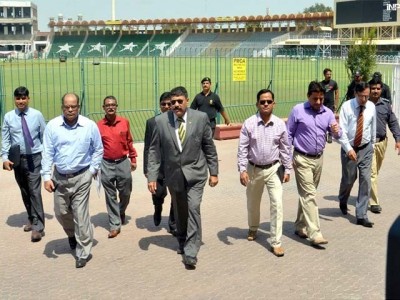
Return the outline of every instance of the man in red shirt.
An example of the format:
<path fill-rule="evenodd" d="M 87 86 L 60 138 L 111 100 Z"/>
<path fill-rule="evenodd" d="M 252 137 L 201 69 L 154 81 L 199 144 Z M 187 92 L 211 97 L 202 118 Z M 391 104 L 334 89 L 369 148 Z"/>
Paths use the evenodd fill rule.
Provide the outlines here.
<path fill-rule="evenodd" d="M 125 212 L 130 200 L 132 188 L 132 180 L 131 171 L 136 170 L 136 162 L 137 152 L 133 145 L 133 140 L 128 119 L 116 115 L 118 105 L 117 100 L 114 96 L 107 96 L 103 101 L 103 108 L 106 116 L 97 123 L 102 139 L 104 150 L 104 154 L 101 167 L 101 181 L 105 191 L 106 204 L 109 217 L 110 231 L 107 238 L 114 238 L 120 233 L 121 227 L 125 222 Z M 119 204 L 117 197 L 117 189 L 119 194 Z"/>

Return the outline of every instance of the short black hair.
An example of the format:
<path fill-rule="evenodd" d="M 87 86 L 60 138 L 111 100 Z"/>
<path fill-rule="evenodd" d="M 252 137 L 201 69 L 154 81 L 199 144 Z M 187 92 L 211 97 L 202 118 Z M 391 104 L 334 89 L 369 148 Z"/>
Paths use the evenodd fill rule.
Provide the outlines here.
<path fill-rule="evenodd" d="M 19 97 L 24 96 L 29 97 L 29 90 L 25 87 L 23 86 L 19 86 L 21 87 L 17 87 L 14 92 L 14 97 Z"/>
<path fill-rule="evenodd" d="M 110 95 L 108 96 L 106 96 L 103 100 L 103 105 L 104 105 L 106 100 L 108 99 L 115 100 L 117 103 L 117 100 L 114 96 Z"/>
<path fill-rule="evenodd" d="M 273 101 L 274 99 L 274 94 L 271 90 L 267 89 L 261 89 L 257 94 L 257 103 L 260 99 L 260 97 L 262 94 L 269 93 L 271 94 Z"/>
<path fill-rule="evenodd" d="M 161 103 L 163 101 L 171 98 L 171 93 L 169 92 L 163 92 L 165 93 L 161 94 L 159 101 Z"/>
<path fill-rule="evenodd" d="M 362 81 L 358 83 L 356 83 L 355 88 L 355 93 L 363 92 L 365 89 L 369 88 L 369 83 Z"/>
<path fill-rule="evenodd" d="M 171 97 L 176 96 L 184 96 L 187 100 L 188 96 L 188 93 L 185 87 L 181 86 L 179 86 L 174 88 L 170 91 L 170 93 Z"/>
<path fill-rule="evenodd" d="M 324 76 L 327 72 L 331 72 L 333 71 L 329 68 L 325 68 L 323 71 Z"/>
<path fill-rule="evenodd" d="M 378 83 L 382 88 L 383 84 L 381 80 L 379 79 L 381 78 L 376 77 L 374 77 L 368 82 L 369 86 L 373 85 L 377 85 Z"/>
<path fill-rule="evenodd" d="M 325 91 L 323 87 L 319 82 L 316 81 L 312 81 L 309 83 L 307 95 L 308 97 L 313 93 L 315 92 L 320 93 L 324 93 Z"/>

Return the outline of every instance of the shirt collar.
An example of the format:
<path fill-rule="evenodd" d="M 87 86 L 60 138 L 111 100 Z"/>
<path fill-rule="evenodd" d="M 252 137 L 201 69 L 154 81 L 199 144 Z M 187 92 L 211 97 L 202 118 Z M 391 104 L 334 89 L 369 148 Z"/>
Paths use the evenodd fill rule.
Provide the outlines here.
<path fill-rule="evenodd" d="M 316 111 L 313 109 L 308 101 L 306 101 L 304 105 L 305 109 L 308 109 L 314 112 L 319 114 L 325 112 L 325 106 L 323 105 L 321 105 L 321 107 L 319 111 Z"/>
<path fill-rule="evenodd" d="M 259 112 L 257 112 L 256 115 L 257 120 L 257 124 L 262 125 L 267 127 L 269 126 L 273 126 L 274 124 L 273 120 L 273 116 L 272 114 L 270 120 L 266 123 L 263 121 Z"/>

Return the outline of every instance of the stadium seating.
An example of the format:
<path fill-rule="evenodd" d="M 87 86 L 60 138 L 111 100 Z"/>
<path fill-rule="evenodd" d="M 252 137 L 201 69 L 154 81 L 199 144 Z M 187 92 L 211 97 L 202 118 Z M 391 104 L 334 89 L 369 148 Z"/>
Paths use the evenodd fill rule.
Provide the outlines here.
<path fill-rule="evenodd" d="M 80 53 L 79 52 L 79 57 L 102 57 L 107 56 L 108 52 L 109 52 L 113 49 L 114 45 L 119 39 L 119 34 L 101 34 L 99 35 L 89 35 Z"/>
<path fill-rule="evenodd" d="M 268 44 L 271 44 L 271 40 L 276 37 L 285 33 L 281 32 L 253 32 L 249 37 L 249 38 L 243 41 L 235 48 L 231 51 L 230 56 L 236 56 L 249 57 L 256 56 L 255 52 L 256 53 L 266 48 Z"/>
<path fill-rule="evenodd" d="M 116 46 L 113 50 L 109 55 L 114 57 L 119 56 L 136 56 L 140 53 L 152 36 L 152 34 L 133 34 L 129 35 L 122 35 L 118 42 Z"/>
<path fill-rule="evenodd" d="M 147 50 L 141 52 L 139 56 L 163 56 L 165 55 L 165 51 L 171 46 L 180 35 L 181 34 L 156 34 L 152 36 L 152 37 L 149 41 L 149 42 Z"/>
<path fill-rule="evenodd" d="M 67 57 L 75 57 L 77 53 L 85 39 L 85 35 L 59 35 L 55 35 L 50 49 L 47 56 L 49 58 L 59 58 L 61 55 Z"/>
<path fill-rule="evenodd" d="M 172 56 L 199 56 L 205 51 L 211 43 L 217 37 L 217 33 L 197 33 L 195 34 L 193 33 L 188 35 L 186 39 L 179 45 L 171 55 Z"/>

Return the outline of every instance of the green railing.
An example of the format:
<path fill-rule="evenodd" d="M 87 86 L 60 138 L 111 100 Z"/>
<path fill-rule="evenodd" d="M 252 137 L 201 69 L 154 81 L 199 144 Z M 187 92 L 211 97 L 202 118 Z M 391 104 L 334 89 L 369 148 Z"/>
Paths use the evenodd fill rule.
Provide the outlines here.
<path fill-rule="evenodd" d="M 159 57 L 141 57 L 86 58 L 82 59 L 69 58 L 64 63 L 56 59 L 19 60 L 0 62 L 0 116 L 2 121 L 4 113 L 14 108 L 13 93 L 14 89 L 21 85 L 28 87 L 31 97 L 31 106 L 40 109 L 47 120 L 61 114 L 61 96 L 67 92 L 75 92 L 81 96 L 82 113 L 97 121 L 103 116 L 102 101 L 105 96 L 110 95 L 117 97 L 119 104 L 119 113 L 129 119 L 136 141 L 141 141 L 144 137 L 145 120 L 158 113 L 158 98 L 161 93 L 179 85 L 186 86 L 191 100 L 201 89 L 200 80 L 207 75 L 212 78 L 212 87 L 219 94 L 232 122 L 240 123 L 255 112 L 256 93 L 261 89 L 269 87 L 274 91 L 277 103 L 274 113 L 281 117 L 286 117 L 295 104 L 306 100 L 307 87 L 310 80 L 323 80 L 322 70 L 327 67 L 333 70 L 333 79 L 337 81 L 340 89 L 340 99 L 344 96 L 349 81 L 345 66 L 345 60 L 332 51 L 330 58 L 322 58 L 315 49 L 306 51 L 274 49 L 267 51 L 268 57 L 248 57 L 261 52 L 253 49 L 240 49 L 236 51 L 229 49 L 203 51 L 199 56 Z M 243 57 L 247 59 L 246 81 L 233 81 L 233 58 Z M 391 65 L 383 65 L 378 68 L 384 75 L 390 73 Z"/>

